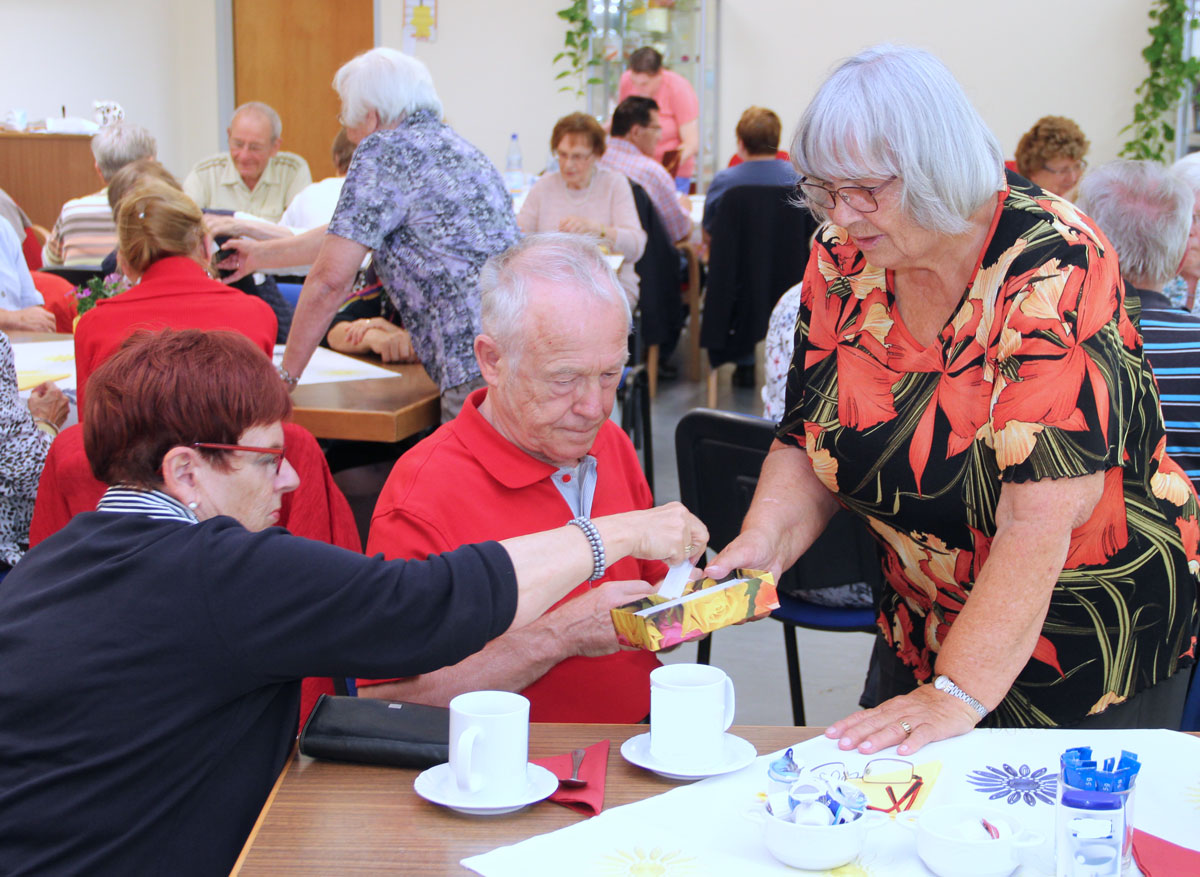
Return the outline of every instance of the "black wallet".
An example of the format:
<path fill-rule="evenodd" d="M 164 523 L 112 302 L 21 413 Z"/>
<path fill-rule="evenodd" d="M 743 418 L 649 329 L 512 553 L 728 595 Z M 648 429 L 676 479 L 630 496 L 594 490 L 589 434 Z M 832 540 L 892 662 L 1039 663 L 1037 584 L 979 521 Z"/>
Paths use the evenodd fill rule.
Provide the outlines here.
<path fill-rule="evenodd" d="M 413 703 L 321 694 L 300 735 L 299 748 L 301 753 L 316 758 L 413 768 L 426 768 L 449 761 L 449 709 Z"/>

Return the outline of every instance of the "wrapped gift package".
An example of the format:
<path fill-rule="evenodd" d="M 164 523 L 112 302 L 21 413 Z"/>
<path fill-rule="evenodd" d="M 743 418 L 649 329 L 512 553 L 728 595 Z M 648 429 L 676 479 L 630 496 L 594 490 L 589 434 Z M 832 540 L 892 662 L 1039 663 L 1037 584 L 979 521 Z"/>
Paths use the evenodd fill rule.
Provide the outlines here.
<path fill-rule="evenodd" d="M 772 573 L 753 570 L 740 570 L 720 582 L 710 578 L 687 583 L 681 597 L 671 599 L 650 595 L 638 601 L 617 607 L 610 611 L 620 644 L 655 651 L 693 640 L 732 624 L 764 617 L 780 606 Z"/>

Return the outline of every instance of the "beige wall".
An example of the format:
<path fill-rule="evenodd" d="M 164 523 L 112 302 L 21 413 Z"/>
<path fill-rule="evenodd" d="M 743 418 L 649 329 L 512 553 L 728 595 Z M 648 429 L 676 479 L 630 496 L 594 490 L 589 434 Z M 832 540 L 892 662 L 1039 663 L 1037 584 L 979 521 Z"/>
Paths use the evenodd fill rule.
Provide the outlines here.
<path fill-rule="evenodd" d="M 735 123 L 743 108 L 756 103 L 775 109 L 783 119 L 786 140 L 808 101 L 835 63 L 874 43 L 891 42 L 929 49 L 947 64 L 1011 158 L 1021 134 L 1044 114 L 1066 115 L 1078 121 L 1093 145 L 1088 159 L 1093 163 L 1115 159 L 1124 137 L 1117 132 L 1131 120 L 1134 90 L 1147 71 L 1139 53 L 1147 41 L 1149 0 L 1009 0 L 1001 4 L 958 0 L 859 0 L 838 4 L 776 0 L 722 0 L 722 61 L 720 72 L 722 131 L 721 156 L 733 152 Z"/>
<path fill-rule="evenodd" d="M 1120 128 L 1130 120 L 1134 89 L 1145 73 L 1139 52 L 1146 42 L 1148 0 L 1009 0 L 1003 5 L 957 0 L 862 0 L 825 5 L 807 0 L 722 0 L 722 23 L 720 155 L 733 152 L 733 125 L 744 106 L 757 103 L 775 108 L 789 131 L 831 65 L 865 46 L 884 40 L 927 47 L 948 63 L 1010 155 L 1021 133 L 1044 113 L 1073 116 L 1092 140 L 1092 162 L 1114 158 L 1121 142 Z M 162 161 L 179 175 L 219 145 L 224 127 L 218 108 L 218 7 L 229 0 L 0 0 L 0 56 L 5 58 L 7 75 L 0 77 L 0 113 L 22 106 L 32 119 L 54 113 L 65 103 L 68 114 L 90 116 L 92 99 L 112 99 L 124 104 L 129 118 L 149 127 L 158 137 Z M 415 46 L 415 53 L 432 71 L 452 125 L 501 165 L 510 133 L 519 132 L 528 172 L 540 169 L 548 152 L 548 135 L 554 120 L 583 103 L 558 92 L 550 60 L 561 44 L 563 25 L 553 14 L 563 0 L 439 0 L 439 41 Z M 402 47 L 402 0 L 379 0 L 379 44 Z"/>

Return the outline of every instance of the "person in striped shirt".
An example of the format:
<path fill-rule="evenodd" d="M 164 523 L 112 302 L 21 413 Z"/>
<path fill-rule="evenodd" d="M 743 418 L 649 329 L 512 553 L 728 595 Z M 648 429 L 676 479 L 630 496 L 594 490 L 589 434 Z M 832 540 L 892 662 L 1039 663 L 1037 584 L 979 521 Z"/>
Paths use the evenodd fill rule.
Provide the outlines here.
<path fill-rule="evenodd" d="M 1077 204 L 1096 222 L 1117 251 L 1131 317 L 1137 321 L 1137 306 L 1140 301 L 1140 323 L 1145 355 L 1157 379 L 1166 433 L 1166 453 L 1182 467 L 1195 487 L 1200 490 L 1200 317 L 1172 305 L 1162 289 L 1176 275 L 1191 245 L 1194 199 L 1192 189 L 1180 178 L 1156 162 L 1116 160 L 1090 172 L 1081 182 Z"/>
<path fill-rule="evenodd" d="M 98 266 L 106 256 L 117 247 L 117 235 L 113 215 L 107 196 L 107 184 L 117 171 L 135 160 L 156 158 L 156 141 L 148 131 L 140 126 L 122 121 L 103 127 L 92 139 L 91 144 L 96 170 L 105 185 L 99 192 L 66 201 L 43 250 L 43 263 L 48 266 Z"/>

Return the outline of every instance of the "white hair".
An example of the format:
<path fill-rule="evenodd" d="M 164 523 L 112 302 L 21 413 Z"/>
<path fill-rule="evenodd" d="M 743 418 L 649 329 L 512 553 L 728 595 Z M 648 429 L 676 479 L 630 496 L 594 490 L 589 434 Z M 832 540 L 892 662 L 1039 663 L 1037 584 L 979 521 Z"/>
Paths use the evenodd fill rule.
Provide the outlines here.
<path fill-rule="evenodd" d="M 371 109 L 377 113 L 381 126 L 391 125 L 411 113 L 424 108 L 442 115 L 442 106 L 429 71 L 421 61 L 394 49 L 379 47 L 360 54 L 342 66 L 334 76 L 333 86 L 342 101 L 342 122 L 350 126 L 361 124 Z"/>
<path fill-rule="evenodd" d="M 1175 176 L 1181 179 L 1196 193 L 1200 193 L 1200 153 L 1192 153 L 1174 162 L 1169 171 Z"/>
<path fill-rule="evenodd" d="M 230 128 L 240 113 L 247 111 L 259 113 L 268 121 L 270 129 L 270 138 L 272 144 L 278 141 L 282 134 L 282 124 L 281 119 L 276 110 L 268 104 L 258 101 L 249 101 L 236 108 L 231 118 Z"/>
<path fill-rule="evenodd" d="M 120 121 L 104 127 L 91 138 L 91 148 L 96 163 L 103 180 L 107 183 L 116 172 L 129 163 L 141 159 L 156 159 L 156 140 L 144 127 L 124 121 Z"/>
<path fill-rule="evenodd" d="M 608 302 L 621 309 L 628 324 L 632 321 L 629 302 L 614 272 L 597 246 L 585 236 L 562 233 L 544 233 L 525 236 L 509 249 L 490 258 L 481 269 L 480 276 L 482 330 L 511 354 L 517 353 L 520 346 L 514 343 L 521 335 L 529 297 L 529 281 L 535 278 L 557 286 L 582 291 L 601 301 Z"/>
<path fill-rule="evenodd" d="M 901 207 L 920 227 L 953 235 L 967 230 L 967 219 L 1004 186 L 1003 157 L 999 144 L 947 68 L 930 53 L 912 48 L 879 44 L 842 63 L 823 84 L 798 123 L 791 146 L 792 160 L 800 175 L 825 181 L 899 177 L 902 185 Z"/>
<path fill-rule="evenodd" d="M 1191 225 L 1195 193 L 1178 175 L 1151 161 L 1116 160 L 1088 172 L 1080 184 L 1077 205 L 1093 219 L 1116 249 L 1122 276 L 1136 286 L 1160 290 L 1165 282 L 1175 276 L 1186 249 Z"/>

